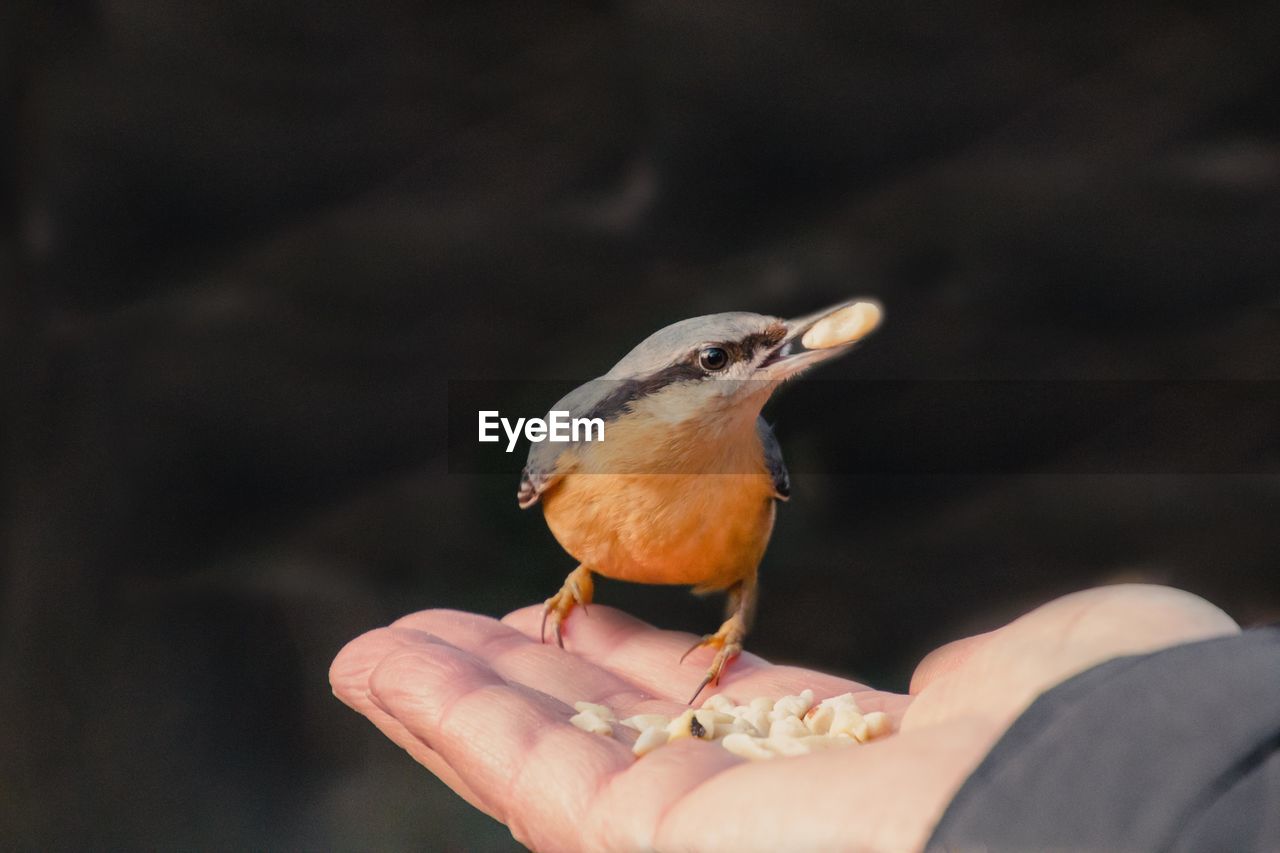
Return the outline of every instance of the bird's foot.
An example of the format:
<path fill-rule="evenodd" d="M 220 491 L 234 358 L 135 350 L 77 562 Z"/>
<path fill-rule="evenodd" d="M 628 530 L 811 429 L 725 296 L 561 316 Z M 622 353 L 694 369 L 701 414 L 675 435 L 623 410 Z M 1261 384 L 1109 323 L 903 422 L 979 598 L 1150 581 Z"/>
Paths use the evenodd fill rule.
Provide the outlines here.
<path fill-rule="evenodd" d="M 592 599 L 594 585 L 590 571 L 582 565 L 569 574 L 559 592 L 545 601 L 540 636 L 542 642 L 546 641 L 546 630 L 549 616 L 557 644 L 563 649 L 564 645 L 561 626 L 575 605 L 581 604 L 585 613 Z"/>
<path fill-rule="evenodd" d="M 738 613 L 728 619 L 715 634 L 706 635 L 687 650 L 681 657 L 681 663 L 690 653 L 703 646 L 710 646 L 718 649 L 709 669 L 687 704 L 691 705 L 708 685 L 718 685 L 720 677 L 727 665 L 743 651 L 742 643 L 746 633 L 744 621 Z"/>

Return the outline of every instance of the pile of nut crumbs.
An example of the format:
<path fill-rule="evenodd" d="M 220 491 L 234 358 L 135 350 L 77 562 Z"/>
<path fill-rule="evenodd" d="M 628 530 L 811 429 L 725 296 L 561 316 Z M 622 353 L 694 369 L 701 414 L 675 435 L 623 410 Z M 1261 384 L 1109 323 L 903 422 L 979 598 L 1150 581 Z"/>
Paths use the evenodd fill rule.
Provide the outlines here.
<path fill-rule="evenodd" d="M 603 705 L 587 702 L 575 702 L 576 713 L 569 721 L 579 729 L 611 737 L 617 724 L 639 732 L 632 749 L 639 757 L 674 740 L 690 738 L 716 742 L 731 753 L 750 760 L 761 760 L 806 754 L 814 751 L 859 745 L 892 732 L 890 717 L 879 710 L 863 714 L 850 692 L 814 703 L 814 691 L 806 689 L 802 693 L 773 700 L 766 697 L 755 698 L 745 705 L 737 705 L 725 695 L 713 695 L 698 709 L 690 709 L 675 717 L 659 714 L 642 714 L 619 720 L 611 709 Z"/>

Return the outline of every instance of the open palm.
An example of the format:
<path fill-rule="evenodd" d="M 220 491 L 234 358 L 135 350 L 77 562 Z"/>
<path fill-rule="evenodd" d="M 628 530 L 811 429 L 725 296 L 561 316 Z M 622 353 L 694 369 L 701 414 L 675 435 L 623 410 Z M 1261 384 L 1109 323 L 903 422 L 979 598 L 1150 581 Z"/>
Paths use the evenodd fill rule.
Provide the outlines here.
<path fill-rule="evenodd" d="M 525 608 L 498 620 L 458 611 L 424 610 L 355 639 L 339 654 L 330 672 L 335 693 L 472 804 L 508 825 L 516 839 L 540 850 L 919 849 L 964 779 L 1014 718 L 1043 690 L 1104 659 L 1238 631 L 1228 616 L 1197 597 L 1167 588 L 1135 585 L 1100 588 L 1060 598 L 991 633 L 953 643 L 931 654 L 918 666 L 909 695 L 884 692 L 835 676 L 741 655 L 716 690 L 740 702 L 758 696 L 778 697 L 810 688 L 820 698 L 852 691 L 863 711 L 884 710 L 894 720 L 895 734 L 863 746 L 765 762 L 745 762 L 715 744 L 685 738 L 636 760 L 621 730 L 614 739 L 581 731 L 568 723 L 576 700 L 607 704 L 623 717 L 639 713 L 677 714 L 705 671 L 709 650 L 699 650 L 680 667 L 676 662 L 693 637 L 656 629 L 615 610 L 598 606 L 574 616 L 566 636 L 567 651 L 538 642 L 541 608 Z"/>

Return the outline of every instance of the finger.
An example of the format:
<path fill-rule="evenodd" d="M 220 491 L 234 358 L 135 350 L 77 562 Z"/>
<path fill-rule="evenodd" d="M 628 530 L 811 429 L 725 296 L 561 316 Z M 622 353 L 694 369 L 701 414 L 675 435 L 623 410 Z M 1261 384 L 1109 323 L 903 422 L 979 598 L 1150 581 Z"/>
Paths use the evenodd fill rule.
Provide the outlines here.
<path fill-rule="evenodd" d="M 678 714 L 682 706 L 656 696 L 623 677 L 600 667 L 584 657 L 569 653 L 552 644 L 546 644 L 490 617 L 453 610 L 428 610 L 406 616 L 396 622 L 396 626 L 415 628 L 439 637 L 451 645 L 477 656 L 506 681 L 527 686 L 554 697 L 569 706 L 584 701 L 607 705 L 621 717 L 642 713 Z"/>
<path fill-rule="evenodd" d="M 584 732 L 567 723 L 570 711 L 556 699 L 522 686 L 509 684 L 477 657 L 446 644 L 426 644 L 393 652 L 376 667 L 371 679 L 374 700 L 416 737 L 436 750 L 520 840 L 537 849 L 567 849 L 617 838 L 620 833 L 643 841 L 671 799 L 737 759 L 708 744 L 675 745 L 669 758 L 648 766 L 651 785 L 635 792 L 634 811 L 592 808 L 592 802 L 622 774 L 649 761 L 636 762 L 628 749 L 615 740 Z"/>
<path fill-rule="evenodd" d="M 330 682 L 335 696 L 371 721 L 379 730 L 473 806 L 493 816 L 479 798 L 438 753 L 428 747 L 373 701 L 369 681 L 371 673 L 387 655 L 413 642 L 425 642 L 429 640 L 425 635 L 407 629 L 381 628 L 367 633 L 348 643 L 339 653 L 330 668 Z"/>
<path fill-rule="evenodd" d="M 714 650 L 704 649 L 693 652 L 681 666 L 678 659 L 696 638 L 687 633 L 660 630 L 613 608 L 595 605 L 588 614 L 573 613 L 567 649 L 654 695 L 683 704 L 702 678 Z M 778 697 L 811 688 L 819 699 L 851 691 L 867 703 L 867 710 L 879 710 L 883 704 L 900 704 L 858 682 L 796 667 L 773 665 L 755 655 L 745 652 L 725 670 L 718 688 L 704 694 L 722 693 L 737 701 L 745 701 L 756 696 Z M 542 608 L 535 606 L 518 610 L 504 617 L 503 622 L 531 638 L 537 636 Z"/>

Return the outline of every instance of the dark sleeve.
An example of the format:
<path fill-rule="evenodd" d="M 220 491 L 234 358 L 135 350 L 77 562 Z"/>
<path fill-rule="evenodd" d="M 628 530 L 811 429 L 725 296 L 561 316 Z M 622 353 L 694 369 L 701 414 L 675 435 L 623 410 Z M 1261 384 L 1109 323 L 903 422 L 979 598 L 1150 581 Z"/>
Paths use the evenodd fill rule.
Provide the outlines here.
<path fill-rule="evenodd" d="M 1116 659 L 1090 669 L 1045 693 L 1024 712 L 961 787 L 936 828 L 927 849 L 955 851 L 1073 850 L 1280 851 L 1280 628 L 1269 627 L 1230 637 L 1188 644 L 1146 655 Z"/>

